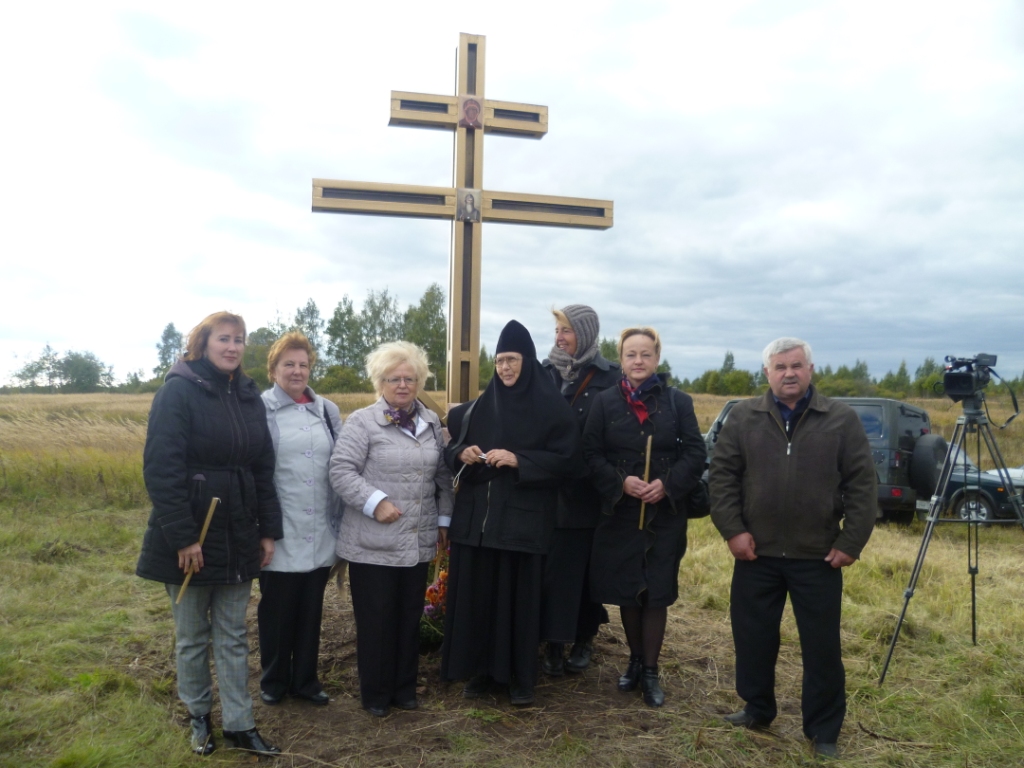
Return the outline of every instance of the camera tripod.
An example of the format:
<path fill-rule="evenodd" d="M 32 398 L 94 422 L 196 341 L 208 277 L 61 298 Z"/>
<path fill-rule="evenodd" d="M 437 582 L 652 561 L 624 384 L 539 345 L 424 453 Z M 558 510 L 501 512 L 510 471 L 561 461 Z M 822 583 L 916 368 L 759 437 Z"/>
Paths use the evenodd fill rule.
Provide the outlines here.
<path fill-rule="evenodd" d="M 942 511 L 950 479 L 955 473 L 959 474 L 957 467 L 962 464 L 963 492 L 962 517 L 940 520 L 944 523 L 959 523 L 967 525 L 968 572 L 971 578 L 971 601 L 972 643 L 977 645 L 976 578 L 979 571 L 979 551 L 978 526 L 985 524 L 1019 524 L 1024 528 L 1024 512 L 1020 496 L 1010 477 L 1004 460 L 992 432 L 988 417 L 982 409 L 984 394 L 979 391 L 962 399 L 963 413 L 958 419 L 941 468 L 937 489 L 931 498 L 926 528 L 904 597 L 904 603 L 885 660 L 878 685 L 883 684 L 912 597 L 923 567 L 927 550 Z M 974 512 L 982 506 L 980 482 L 981 447 L 983 441 L 1013 506 L 1015 519 L 1000 519 L 982 520 Z M 971 467 L 967 460 L 969 436 L 974 436 L 978 467 Z M 972 473 L 976 483 L 973 488 L 968 484 Z M 969 503 L 973 494 L 975 504 Z"/>

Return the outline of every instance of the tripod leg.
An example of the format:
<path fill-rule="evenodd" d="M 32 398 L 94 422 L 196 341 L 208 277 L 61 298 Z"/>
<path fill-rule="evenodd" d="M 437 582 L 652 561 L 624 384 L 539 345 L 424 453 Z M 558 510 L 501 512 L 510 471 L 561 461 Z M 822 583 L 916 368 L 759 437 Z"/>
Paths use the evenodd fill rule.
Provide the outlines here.
<path fill-rule="evenodd" d="M 1022 508 L 1019 490 L 1010 478 L 1006 463 L 992 433 L 990 423 L 983 424 L 982 435 L 989 452 L 992 457 L 1000 478 L 1009 492 L 1009 496 L 1015 515 L 1023 528 L 1024 526 L 1024 508 Z"/>
<path fill-rule="evenodd" d="M 972 628 L 972 644 L 977 646 L 977 611 L 976 578 L 979 571 L 978 564 L 979 549 L 978 545 L 979 535 L 977 522 L 970 522 L 968 526 L 968 570 L 971 581 L 971 606 Z"/>
<path fill-rule="evenodd" d="M 886 655 L 879 681 L 880 686 L 884 683 L 891 660 L 909 605 L 910 600 L 913 596 L 924 564 L 925 558 L 944 500 L 954 465 L 954 458 L 963 451 L 966 438 L 965 417 L 961 416 L 958 419 L 942 465 L 938 487 L 932 497 L 925 531 L 907 588 L 904 593 L 904 603 Z"/>

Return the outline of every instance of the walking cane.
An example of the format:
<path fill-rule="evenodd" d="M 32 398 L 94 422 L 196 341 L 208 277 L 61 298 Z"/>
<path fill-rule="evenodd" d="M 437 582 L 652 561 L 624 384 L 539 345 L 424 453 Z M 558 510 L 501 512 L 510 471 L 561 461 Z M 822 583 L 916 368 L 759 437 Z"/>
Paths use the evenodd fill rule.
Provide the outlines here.
<path fill-rule="evenodd" d="M 217 496 L 212 499 L 203 525 L 198 544 L 202 547 L 210 525 L 214 511 L 220 500 Z M 175 605 L 180 604 L 181 600 L 194 572 L 190 567 L 186 575 L 176 600 Z"/>
<path fill-rule="evenodd" d="M 644 477 L 644 482 L 647 483 L 649 479 L 652 445 L 653 435 L 649 435 L 647 440 L 646 451 L 646 461 Z M 643 530 L 644 526 L 646 502 L 642 501 L 641 506 L 639 524 L 639 529 Z"/>

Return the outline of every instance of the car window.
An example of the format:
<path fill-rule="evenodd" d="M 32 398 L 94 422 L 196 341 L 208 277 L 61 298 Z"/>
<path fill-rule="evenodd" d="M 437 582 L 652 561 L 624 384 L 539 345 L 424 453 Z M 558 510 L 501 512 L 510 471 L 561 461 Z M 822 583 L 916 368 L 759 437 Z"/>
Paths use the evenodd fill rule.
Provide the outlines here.
<path fill-rule="evenodd" d="M 867 437 L 871 439 L 884 437 L 884 431 L 883 410 L 881 405 L 851 404 L 851 406 L 858 415 L 865 430 Z"/>
<path fill-rule="evenodd" d="M 953 462 L 954 471 L 958 468 L 962 473 L 965 463 L 969 470 L 978 471 L 977 467 L 966 452 L 966 451 L 954 449 L 952 464 Z"/>

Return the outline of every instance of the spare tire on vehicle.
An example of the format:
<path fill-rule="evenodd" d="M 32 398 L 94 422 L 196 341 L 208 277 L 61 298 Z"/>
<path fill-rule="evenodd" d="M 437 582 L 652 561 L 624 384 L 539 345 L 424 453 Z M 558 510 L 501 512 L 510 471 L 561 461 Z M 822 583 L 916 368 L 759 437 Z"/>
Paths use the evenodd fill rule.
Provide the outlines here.
<path fill-rule="evenodd" d="M 947 443 L 941 435 L 935 434 L 926 434 L 917 439 L 913 452 L 910 469 L 910 478 L 912 486 L 920 499 L 928 499 L 936 492 L 941 473 L 941 467 L 948 449 Z"/>

